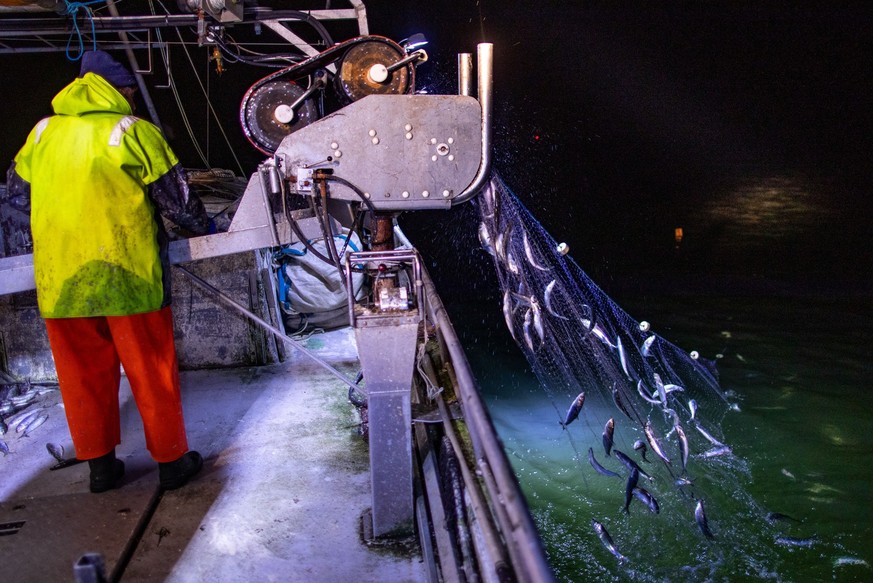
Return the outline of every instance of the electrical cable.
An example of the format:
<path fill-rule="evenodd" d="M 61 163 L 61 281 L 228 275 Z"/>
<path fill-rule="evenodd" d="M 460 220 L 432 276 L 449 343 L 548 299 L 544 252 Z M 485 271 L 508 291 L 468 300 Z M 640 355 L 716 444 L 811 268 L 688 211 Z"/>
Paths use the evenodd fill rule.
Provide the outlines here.
<path fill-rule="evenodd" d="M 333 174 L 324 175 L 324 180 L 331 182 L 336 182 L 345 186 L 353 191 L 358 196 L 371 212 L 376 213 L 377 211 L 372 202 L 359 187 L 344 179 Z"/>

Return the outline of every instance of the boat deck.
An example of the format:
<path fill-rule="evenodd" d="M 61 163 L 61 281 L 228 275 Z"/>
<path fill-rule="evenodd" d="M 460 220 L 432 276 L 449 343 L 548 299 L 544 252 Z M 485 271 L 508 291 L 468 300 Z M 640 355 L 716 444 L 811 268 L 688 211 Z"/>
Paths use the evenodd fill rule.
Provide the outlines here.
<path fill-rule="evenodd" d="M 204 454 L 204 471 L 181 490 L 159 493 L 156 467 L 145 448 L 140 420 L 125 379 L 121 390 L 122 443 L 116 451 L 127 467 L 123 487 L 100 495 L 89 494 L 87 463 L 49 472 L 55 460 L 46 450 L 46 443 L 64 444 L 69 458 L 74 454 L 57 391 L 46 393 L 40 400 L 50 419 L 27 438 L 11 430 L 4 438 L 11 452 L 0 459 L 4 479 L 0 487 L 0 548 L 5 582 L 73 581 L 73 564 L 86 552 L 102 553 L 110 580 L 133 581 L 426 581 L 426 568 L 417 545 L 371 548 L 365 543 L 361 518 L 372 505 L 367 444 L 357 433 L 359 417 L 347 398 L 347 388 L 301 353 L 292 350 L 286 363 L 261 367 L 182 372 L 183 395 L 190 447 Z M 311 337 L 304 345 L 352 378 L 359 368 L 352 330 L 342 329 Z"/>

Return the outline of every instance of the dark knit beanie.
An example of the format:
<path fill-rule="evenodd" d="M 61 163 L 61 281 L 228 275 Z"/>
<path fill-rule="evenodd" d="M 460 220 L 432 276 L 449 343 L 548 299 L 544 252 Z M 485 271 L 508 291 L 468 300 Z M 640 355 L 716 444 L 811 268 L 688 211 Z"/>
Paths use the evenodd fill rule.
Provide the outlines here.
<path fill-rule="evenodd" d="M 81 60 L 81 66 L 79 77 L 83 77 L 88 72 L 94 73 L 102 77 L 116 88 L 132 87 L 137 84 L 135 76 L 125 67 L 104 51 L 90 51 L 84 53 Z"/>

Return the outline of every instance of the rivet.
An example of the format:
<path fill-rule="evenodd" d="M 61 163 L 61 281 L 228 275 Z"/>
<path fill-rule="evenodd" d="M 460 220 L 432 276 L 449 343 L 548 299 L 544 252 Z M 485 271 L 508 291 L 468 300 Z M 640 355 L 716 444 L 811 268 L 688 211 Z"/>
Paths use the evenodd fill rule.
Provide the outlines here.
<path fill-rule="evenodd" d="M 370 129 L 368 133 L 371 137 L 375 136 L 377 132 L 376 131 L 375 129 Z"/>
<path fill-rule="evenodd" d="M 378 145 L 379 143 L 379 138 L 377 137 L 373 137 L 372 140 L 373 145 Z"/>
<path fill-rule="evenodd" d="M 409 198 L 410 194 L 408 191 L 403 191 L 401 195 L 404 198 Z"/>
<path fill-rule="evenodd" d="M 330 149 L 336 150 L 338 147 L 338 143 L 336 142 L 332 142 L 330 146 L 332 148 Z"/>
<path fill-rule="evenodd" d="M 429 191 L 425 190 L 423 191 L 422 192 L 422 197 L 424 198 L 428 198 L 430 194 Z"/>

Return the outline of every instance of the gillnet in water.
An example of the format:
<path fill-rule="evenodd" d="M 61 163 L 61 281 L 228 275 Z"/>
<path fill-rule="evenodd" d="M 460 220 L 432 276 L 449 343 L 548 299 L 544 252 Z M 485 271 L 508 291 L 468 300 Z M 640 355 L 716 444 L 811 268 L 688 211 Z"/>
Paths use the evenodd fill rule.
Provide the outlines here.
<path fill-rule="evenodd" d="M 666 340 L 647 322 L 632 318 L 604 293 L 571 258 L 565 246 L 552 238 L 495 174 L 481 198 L 479 236 L 483 247 L 493 256 L 502 293 L 503 312 L 507 326 L 555 408 L 556 423 L 541 430 L 564 434 L 575 456 L 581 498 L 568 512 L 574 523 L 587 525 L 571 531 L 558 525 L 548 513 L 536 516 L 542 528 L 554 528 L 551 553 L 577 553 L 586 573 L 573 574 L 583 577 L 623 573 L 639 580 L 700 580 L 734 576 L 778 577 L 775 571 L 774 532 L 747 489 L 751 477 L 747 464 L 734 453 L 724 437 L 720 423 L 733 406 L 720 389 L 714 365 L 693 352 L 688 353 Z"/>

